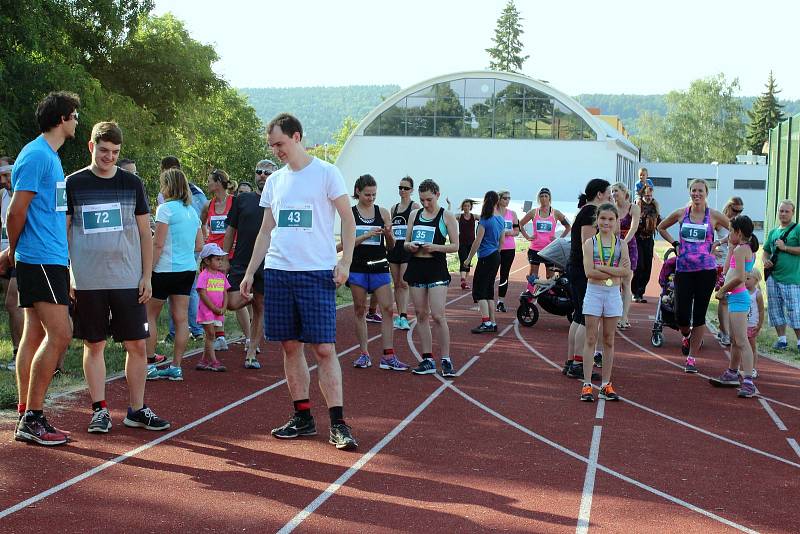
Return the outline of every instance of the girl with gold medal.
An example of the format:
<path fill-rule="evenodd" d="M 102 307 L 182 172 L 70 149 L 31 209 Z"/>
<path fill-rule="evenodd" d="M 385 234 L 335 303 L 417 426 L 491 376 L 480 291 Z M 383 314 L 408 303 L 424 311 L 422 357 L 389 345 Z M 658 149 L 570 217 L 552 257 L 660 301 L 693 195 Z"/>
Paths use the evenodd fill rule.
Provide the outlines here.
<path fill-rule="evenodd" d="M 619 217 L 617 209 L 613 204 L 606 203 L 598 206 L 595 223 L 599 233 L 583 242 L 583 261 L 588 283 L 583 305 L 583 312 L 586 323 L 586 331 L 584 351 L 584 361 L 591 361 L 598 338 L 598 331 L 602 330 L 602 342 L 604 357 L 602 369 L 602 381 L 600 389 L 599 398 L 611 401 L 619 400 L 611 382 L 614 354 L 614 339 L 617 320 L 622 316 L 623 308 L 620 286 L 623 279 L 630 274 L 630 259 L 627 246 L 615 233 Z M 580 400 L 593 403 L 594 399 L 591 381 L 591 366 L 584 366 L 584 381 L 581 391 Z M 602 322 L 603 329 L 599 329 Z"/>

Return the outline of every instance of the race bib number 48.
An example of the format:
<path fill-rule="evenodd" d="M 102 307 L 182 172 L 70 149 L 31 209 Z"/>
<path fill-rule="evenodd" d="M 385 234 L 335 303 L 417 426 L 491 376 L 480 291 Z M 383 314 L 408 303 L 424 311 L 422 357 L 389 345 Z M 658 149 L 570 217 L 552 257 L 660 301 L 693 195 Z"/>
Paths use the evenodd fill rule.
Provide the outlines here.
<path fill-rule="evenodd" d="M 405 240 L 407 232 L 407 225 L 396 225 L 392 227 L 393 235 L 396 240 Z"/>
<path fill-rule="evenodd" d="M 84 234 L 116 232 L 122 231 L 123 227 L 121 217 L 121 204 L 117 202 L 115 203 L 84 205 L 82 209 Z"/>
<path fill-rule="evenodd" d="M 277 227 L 283 229 L 294 229 L 298 231 L 302 231 L 311 232 L 313 228 L 313 211 L 311 205 L 299 207 L 293 207 L 281 208 L 278 213 Z"/>

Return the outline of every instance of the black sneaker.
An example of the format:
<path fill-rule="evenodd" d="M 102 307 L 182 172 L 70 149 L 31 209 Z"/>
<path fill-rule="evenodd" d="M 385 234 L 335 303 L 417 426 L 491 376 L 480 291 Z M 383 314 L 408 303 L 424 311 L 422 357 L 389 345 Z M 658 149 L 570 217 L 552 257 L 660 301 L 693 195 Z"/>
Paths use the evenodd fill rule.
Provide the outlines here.
<path fill-rule="evenodd" d="M 505 306 L 503 301 L 498 301 L 496 305 L 496 311 L 499 312 L 503 312 L 503 313 L 507 312 L 507 310 Z"/>
<path fill-rule="evenodd" d="M 274 429 L 270 432 L 274 437 L 282 439 L 293 439 L 302 436 L 312 436 L 317 434 L 315 423 L 313 417 L 304 418 L 299 415 L 295 414 L 287 423 L 280 427 Z"/>
<path fill-rule="evenodd" d="M 574 362 L 573 362 L 566 374 L 567 378 L 579 379 L 583 379 L 583 362 Z M 600 380 L 602 375 L 593 371 L 591 376 L 592 380 Z"/>
<path fill-rule="evenodd" d="M 567 375 L 570 369 L 573 362 L 572 360 L 566 360 L 561 372 L 562 372 L 563 375 Z"/>
<path fill-rule="evenodd" d="M 128 407 L 127 415 L 123 421 L 124 426 L 134 428 L 144 428 L 148 430 L 161 431 L 170 428 L 170 423 L 158 417 L 150 408 L 145 405 L 140 409 L 135 411 L 130 407 Z"/>
<path fill-rule="evenodd" d="M 50 425 L 47 421 L 44 415 L 37 417 L 28 411 L 20 420 L 15 431 L 15 439 L 18 441 L 28 442 L 46 446 L 54 446 L 63 444 L 68 441 L 68 436 Z"/>
<path fill-rule="evenodd" d="M 452 377 L 456 376 L 456 371 L 450 359 L 443 358 L 441 361 L 441 375 L 444 377 Z"/>
<path fill-rule="evenodd" d="M 594 355 L 594 366 L 598 368 L 602 368 L 602 364 L 603 356 L 602 352 L 597 351 Z"/>
<path fill-rule="evenodd" d="M 351 427 L 343 423 L 338 424 L 332 425 L 331 424 L 329 436 L 329 443 L 333 444 L 338 450 L 353 450 L 358 447 L 358 443 L 352 435 L 351 432 Z"/>
<path fill-rule="evenodd" d="M 482 321 L 479 326 L 471 329 L 471 332 L 475 334 L 488 333 L 492 333 L 497 331 L 497 326 L 493 324 L 488 324 Z"/>
<path fill-rule="evenodd" d="M 112 427 L 112 424 L 109 412 L 107 408 L 101 408 L 101 409 L 94 411 L 88 427 L 88 433 L 108 433 Z"/>
<path fill-rule="evenodd" d="M 419 375 L 436 374 L 436 368 L 434 360 L 430 358 L 425 358 L 420 362 L 419 366 L 413 369 L 412 373 Z"/>

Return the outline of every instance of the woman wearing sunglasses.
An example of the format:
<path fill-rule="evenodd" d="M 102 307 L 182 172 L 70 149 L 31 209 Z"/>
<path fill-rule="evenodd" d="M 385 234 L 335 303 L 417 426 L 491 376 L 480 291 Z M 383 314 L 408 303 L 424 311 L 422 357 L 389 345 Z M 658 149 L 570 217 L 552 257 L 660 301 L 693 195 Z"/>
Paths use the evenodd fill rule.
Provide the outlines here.
<path fill-rule="evenodd" d="M 403 280 L 411 254 L 404 247 L 409 218 L 412 211 L 420 208 L 420 205 L 413 201 L 411 197 L 414 181 L 409 175 L 400 180 L 398 188 L 400 201 L 391 208 L 392 230 L 395 244 L 387 256 L 394 285 L 394 296 L 398 314 L 393 320 L 394 328 L 405 330 L 410 329 L 407 313 L 409 294 L 409 285 Z"/>

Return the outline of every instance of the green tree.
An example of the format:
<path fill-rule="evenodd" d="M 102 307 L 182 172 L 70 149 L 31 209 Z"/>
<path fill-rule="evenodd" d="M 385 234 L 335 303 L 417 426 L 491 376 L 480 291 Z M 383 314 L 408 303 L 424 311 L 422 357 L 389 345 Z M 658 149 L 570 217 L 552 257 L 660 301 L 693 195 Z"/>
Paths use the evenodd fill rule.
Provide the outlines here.
<path fill-rule="evenodd" d="M 358 122 L 348 115 L 343 121 L 339 129 L 333 135 L 333 143 L 318 144 L 308 148 L 308 153 L 318 158 L 329 162 L 334 163 L 338 157 L 344 145 L 352 133 L 358 127 Z"/>
<path fill-rule="evenodd" d="M 646 113 L 641 116 L 638 124 L 640 133 L 635 139 L 648 159 L 675 162 L 708 162 L 733 163 L 743 146 L 744 127 L 742 102 L 734 95 L 739 88 L 738 78 L 728 83 L 723 73 L 709 78 L 693 81 L 686 92 L 672 91 L 666 97 L 667 113 L 662 117 L 652 113 Z"/>
<path fill-rule="evenodd" d="M 516 8 L 513 0 L 509 0 L 497 21 L 497 25 L 495 29 L 495 35 L 492 39 L 494 46 L 486 49 L 490 57 L 489 69 L 515 73 L 521 71 L 524 62 L 528 59 L 529 55 L 521 56 L 523 47 L 520 37 L 524 32 L 521 23 L 522 19 L 519 12 Z"/>
<path fill-rule="evenodd" d="M 783 106 L 779 104 L 776 97 L 777 93 L 781 92 L 777 87 L 772 71 L 770 71 L 766 87 L 766 92 L 761 94 L 754 103 L 752 110 L 748 111 L 748 116 L 750 120 L 747 126 L 746 146 L 748 150 L 752 150 L 753 154 L 761 155 L 763 147 L 769 136 L 769 131 L 785 119 L 784 115 L 782 111 Z"/>

